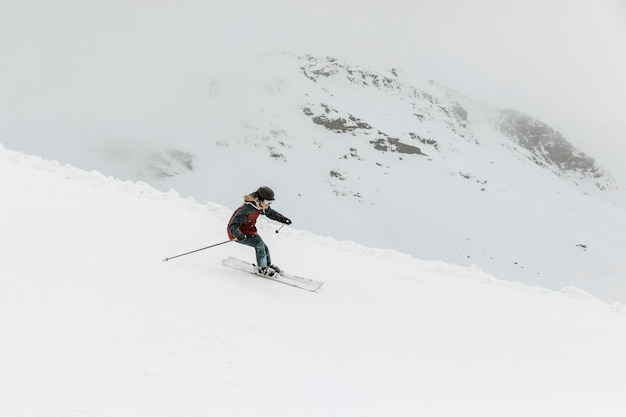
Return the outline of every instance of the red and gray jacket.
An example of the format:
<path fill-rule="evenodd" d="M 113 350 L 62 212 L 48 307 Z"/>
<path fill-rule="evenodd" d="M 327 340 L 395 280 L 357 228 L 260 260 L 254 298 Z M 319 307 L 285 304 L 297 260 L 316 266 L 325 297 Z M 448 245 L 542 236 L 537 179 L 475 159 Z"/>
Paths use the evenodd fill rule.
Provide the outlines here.
<path fill-rule="evenodd" d="M 244 204 L 235 211 L 228 222 L 227 231 L 228 235 L 231 240 L 236 239 L 241 240 L 248 236 L 253 236 L 257 235 L 256 222 L 260 214 L 264 215 L 273 220 L 283 223 L 290 224 L 289 219 L 270 207 L 263 209 L 258 205 L 256 193 L 244 196 Z"/>

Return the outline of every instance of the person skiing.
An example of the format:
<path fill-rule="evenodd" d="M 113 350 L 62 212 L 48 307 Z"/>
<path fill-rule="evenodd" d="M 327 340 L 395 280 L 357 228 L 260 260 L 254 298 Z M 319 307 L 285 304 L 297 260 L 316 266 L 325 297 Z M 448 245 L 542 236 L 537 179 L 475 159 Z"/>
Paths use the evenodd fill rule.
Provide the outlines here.
<path fill-rule="evenodd" d="M 292 223 L 291 220 L 273 209 L 270 206 L 274 200 L 274 193 L 272 189 L 266 186 L 261 186 L 254 192 L 243 197 L 244 201 L 242 205 L 235 211 L 228 222 L 227 231 L 230 240 L 234 240 L 238 243 L 254 247 L 256 252 L 257 272 L 259 275 L 271 277 L 281 272 L 280 268 L 272 263 L 269 250 L 267 246 L 257 232 L 256 226 L 256 222 L 259 215 L 264 215 L 273 220 L 289 225 Z"/>

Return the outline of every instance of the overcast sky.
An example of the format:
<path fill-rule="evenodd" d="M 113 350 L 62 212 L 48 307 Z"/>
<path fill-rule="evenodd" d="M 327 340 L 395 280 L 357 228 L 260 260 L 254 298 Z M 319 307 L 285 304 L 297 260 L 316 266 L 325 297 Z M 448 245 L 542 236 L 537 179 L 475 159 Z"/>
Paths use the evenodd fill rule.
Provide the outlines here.
<path fill-rule="evenodd" d="M 107 88 L 114 92 L 116 86 L 96 85 L 105 77 L 143 93 L 157 81 L 162 88 L 175 88 L 179 79 L 200 79 L 209 68 L 235 62 L 253 53 L 279 50 L 344 57 L 359 64 L 385 69 L 394 67 L 417 79 L 433 79 L 492 105 L 515 108 L 549 123 L 579 147 L 615 173 L 626 185 L 626 168 L 623 163 L 626 146 L 626 0 L 384 0 L 319 0 L 307 3 L 290 0 L 226 1 L 202 0 L 0 0 L 0 114 L 6 123 L 19 121 L 17 108 L 41 115 L 57 101 L 54 119 L 59 120 L 59 100 L 65 93 L 75 95 L 65 103 L 77 103 L 90 97 L 105 101 Z M 15 128 L 3 131 L 3 136 L 15 133 Z"/>

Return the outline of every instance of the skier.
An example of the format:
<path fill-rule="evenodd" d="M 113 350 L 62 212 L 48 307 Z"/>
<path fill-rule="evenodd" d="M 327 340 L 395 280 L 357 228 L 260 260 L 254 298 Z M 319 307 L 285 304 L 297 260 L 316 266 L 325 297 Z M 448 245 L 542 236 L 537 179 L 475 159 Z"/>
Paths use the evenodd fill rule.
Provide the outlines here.
<path fill-rule="evenodd" d="M 257 233 L 256 222 L 258 216 L 262 214 L 273 220 L 289 225 L 292 223 L 290 219 L 269 207 L 274 200 L 274 193 L 272 189 L 266 186 L 262 186 L 252 193 L 244 196 L 244 203 L 234 212 L 229 221 L 227 228 L 227 232 L 230 239 L 242 244 L 254 247 L 256 251 L 257 274 L 270 277 L 280 273 L 280 268 L 272 264 L 268 247 Z"/>

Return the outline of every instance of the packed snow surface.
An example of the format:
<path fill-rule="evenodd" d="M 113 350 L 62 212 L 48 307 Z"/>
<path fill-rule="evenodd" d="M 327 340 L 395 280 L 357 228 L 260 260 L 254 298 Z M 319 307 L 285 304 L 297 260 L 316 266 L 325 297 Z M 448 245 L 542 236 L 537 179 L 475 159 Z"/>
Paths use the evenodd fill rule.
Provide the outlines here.
<path fill-rule="evenodd" d="M 2 259 L 0 279 L 0 416 L 57 417 L 82 416 L 168 416 L 185 417 L 296 416 L 300 417 L 359 416 L 626 416 L 626 310 L 621 303 L 609 305 L 572 286 L 556 291 L 509 282 L 477 270 L 438 261 L 420 260 L 392 250 L 378 250 L 298 230 L 297 221 L 275 233 L 279 225 L 260 219 L 260 232 L 272 250 L 273 260 L 287 271 L 326 282 L 318 292 L 312 293 L 223 267 L 220 260 L 228 255 L 253 260 L 252 249 L 233 242 L 166 262 L 162 259 L 226 240 L 225 225 L 233 209 L 212 203 L 203 205 L 172 192 L 162 193 L 142 183 L 126 182 L 0 148 Z"/>

